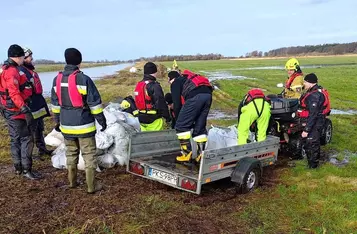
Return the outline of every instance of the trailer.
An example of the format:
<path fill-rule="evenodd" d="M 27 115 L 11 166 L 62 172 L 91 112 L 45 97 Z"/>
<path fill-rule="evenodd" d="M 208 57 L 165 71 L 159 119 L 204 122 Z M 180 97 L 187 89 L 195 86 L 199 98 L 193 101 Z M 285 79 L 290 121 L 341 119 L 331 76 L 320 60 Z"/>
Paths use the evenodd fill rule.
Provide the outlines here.
<path fill-rule="evenodd" d="M 197 194 L 201 193 L 202 185 L 206 184 L 229 177 L 236 185 L 238 192 L 242 193 L 246 193 L 257 187 L 261 178 L 265 166 L 273 165 L 276 161 L 279 148 L 279 138 L 274 136 L 267 136 L 266 140 L 262 142 L 255 142 L 240 146 L 234 146 L 225 148 L 205 150 L 199 164 L 193 166 L 185 165 L 176 162 L 176 156 L 180 156 L 180 145 L 175 130 L 165 130 L 163 131 L 134 133 L 131 137 L 129 147 L 129 156 L 127 160 L 127 172 L 137 176 L 156 181 L 178 189 Z"/>

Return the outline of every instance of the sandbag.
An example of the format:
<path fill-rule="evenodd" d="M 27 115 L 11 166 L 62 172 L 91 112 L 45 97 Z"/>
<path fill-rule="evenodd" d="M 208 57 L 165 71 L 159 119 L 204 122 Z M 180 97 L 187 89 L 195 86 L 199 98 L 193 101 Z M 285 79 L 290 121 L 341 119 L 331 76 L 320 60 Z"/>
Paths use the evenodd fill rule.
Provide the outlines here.
<path fill-rule="evenodd" d="M 97 149 L 107 149 L 114 143 L 114 139 L 113 136 L 112 136 L 100 131 L 97 131 L 96 136 L 95 134 L 96 144 Z"/>
<path fill-rule="evenodd" d="M 235 126 L 230 126 L 229 128 L 213 127 L 209 130 L 208 135 L 208 140 L 206 149 L 218 149 L 237 145 L 237 130 Z"/>
<path fill-rule="evenodd" d="M 117 158 L 111 154 L 105 154 L 98 157 L 98 165 L 101 167 L 107 168 L 111 168 L 115 166 L 115 165 L 119 163 L 118 162 Z"/>
<path fill-rule="evenodd" d="M 54 128 L 44 139 L 46 144 L 47 145 L 51 146 L 56 147 L 60 146 L 64 141 L 64 138 L 61 132 L 57 132 Z"/>
<path fill-rule="evenodd" d="M 53 155 L 51 158 L 52 166 L 58 169 L 65 169 L 66 167 L 66 147 L 64 143 L 62 143 L 54 150 Z"/>

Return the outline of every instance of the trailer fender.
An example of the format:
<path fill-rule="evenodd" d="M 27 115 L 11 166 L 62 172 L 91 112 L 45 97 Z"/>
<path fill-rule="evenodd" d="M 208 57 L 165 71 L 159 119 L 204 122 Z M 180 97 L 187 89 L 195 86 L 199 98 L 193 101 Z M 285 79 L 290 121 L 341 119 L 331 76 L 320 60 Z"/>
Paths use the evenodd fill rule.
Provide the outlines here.
<path fill-rule="evenodd" d="M 261 176 L 262 174 L 262 167 L 261 162 L 257 159 L 249 157 L 248 157 L 241 159 L 237 164 L 231 176 L 231 181 L 235 183 L 239 186 L 243 185 L 243 183 L 245 183 L 246 178 L 249 172 L 253 170 L 257 170 L 259 172 L 257 176 Z M 258 180 L 259 182 L 260 178 L 257 178 Z M 241 189 L 245 190 L 247 189 L 243 188 Z"/>

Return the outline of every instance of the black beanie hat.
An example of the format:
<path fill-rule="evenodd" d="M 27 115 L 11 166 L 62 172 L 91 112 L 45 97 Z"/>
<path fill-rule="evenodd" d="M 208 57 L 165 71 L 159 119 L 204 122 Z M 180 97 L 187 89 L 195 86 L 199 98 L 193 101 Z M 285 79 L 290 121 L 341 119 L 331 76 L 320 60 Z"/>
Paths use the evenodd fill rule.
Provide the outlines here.
<path fill-rule="evenodd" d="M 147 62 L 144 66 L 144 74 L 153 74 L 157 72 L 157 67 L 154 63 L 150 62 Z"/>
<path fill-rule="evenodd" d="M 165 100 L 168 105 L 172 104 L 173 102 L 172 98 L 172 94 L 170 93 L 166 93 L 165 96 Z"/>
<path fill-rule="evenodd" d="M 313 83 L 314 84 L 318 82 L 318 78 L 317 77 L 314 73 L 309 73 L 311 74 L 307 74 L 304 79 L 306 81 L 310 83 Z"/>
<path fill-rule="evenodd" d="M 179 77 L 180 76 L 179 72 L 175 71 L 170 71 L 168 74 L 169 80 L 171 80 Z"/>
<path fill-rule="evenodd" d="M 82 61 L 82 56 L 80 51 L 74 48 L 70 48 L 66 49 L 64 54 L 66 63 L 69 65 L 75 65 L 75 66 L 79 65 Z"/>
<path fill-rule="evenodd" d="M 25 55 L 24 51 L 22 47 L 16 44 L 14 44 L 10 46 L 8 50 L 8 57 L 20 57 L 25 56 Z"/>

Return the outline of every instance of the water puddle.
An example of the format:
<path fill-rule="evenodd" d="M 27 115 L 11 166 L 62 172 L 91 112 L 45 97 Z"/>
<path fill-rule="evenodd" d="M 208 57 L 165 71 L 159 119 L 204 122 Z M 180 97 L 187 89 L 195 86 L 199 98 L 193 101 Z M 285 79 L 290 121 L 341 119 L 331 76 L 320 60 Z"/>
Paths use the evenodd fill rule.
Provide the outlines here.
<path fill-rule="evenodd" d="M 357 114 L 357 110 L 345 110 L 331 109 L 331 114 L 334 115 L 353 115 Z"/>
<path fill-rule="evenodd" d="M 338 167 L 343 167 L 347 165 L 350 161 L 352 158 L 356 158 L 357 156 L 357 154 L 352 152 L 346 151 L 343 154 L 343 155 L 336 154 L 329 156 L 328 161 L 329 163 Z"/>
<path fill-rule="evenodd" d="M 254 79 L 256 78 L 251 78 L 244 76 L 237 75 L 233 75 L 231 72 L 223 71 L 200 71 L 200 73 L 205 73 L 202 75 L 205 75 L 212 83 L 212 81 L 221 80 L 233 79 L 240 80 L 250 79 Z"/>
<path fill-rule="evenodd" d="M 236 114 L 229 114 L 219 110 L 211 110 L 208 116 L 208 119 L 212 120 L 213 119 L 222 119 L 226 120 L 227 119 L 233 119 L 238 117 L 238 115 Z"/>
<path fill-rule="evenodd" d="M 285 70 L 285 66 L 263 66 L 259 67 L 252 67 L 242 68 L 238 68 L 224 69 L 227 70 L 235 71 L 254 70 Z M 302 69 L 309 68 L 314 68 L 312 69 L 327 67 L 339 66 L 343 66 L 356 65 L 356 63 L 345 63 L 341 64 L 322 64 L 306 65 L 302 65 L 301 67 Z"/>

